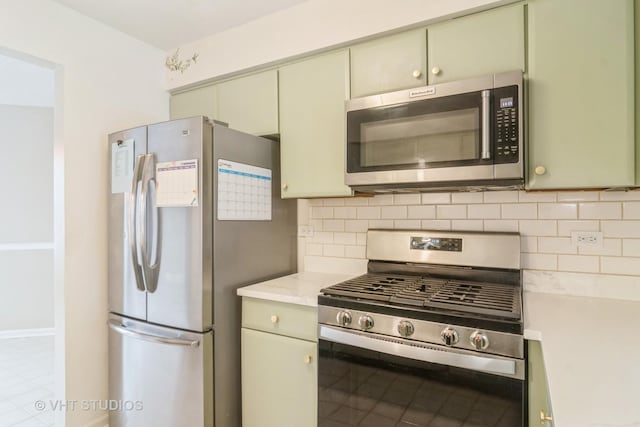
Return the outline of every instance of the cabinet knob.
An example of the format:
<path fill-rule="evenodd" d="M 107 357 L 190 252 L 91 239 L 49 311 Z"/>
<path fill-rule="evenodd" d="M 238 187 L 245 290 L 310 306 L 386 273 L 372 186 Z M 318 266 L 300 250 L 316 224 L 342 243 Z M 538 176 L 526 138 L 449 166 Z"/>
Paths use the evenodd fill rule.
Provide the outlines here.
<path fill-rule="evenodd" d="M 441 71 L 440 67 L 436 66 L 434 66 L 431 71 L 433 75 L 437 75 L 436 76 L 440 74 L 441 72 Z"/>
<path fill-rule="evenodd" d="M 282 189 L 283 191 L 287 191 L 288 189 L 288 183 L 287 185 L 286 183 L 282 185 Z"/>
<path fill-rule="evenodd" d="M 270 319 L 273 324 L 274 324 L 278 323 L 279 319 L 280 318 L 276 315 L 272 315 Z"/>
<path fill-rule="evenodd" d="M 534 171 L 536 175 L 544 175 L 546 172 L 546 168 L 543 166 L 537 166 Z"/>
<path fill-rule="evenodd" d="M 422 72 L 421 71 L 416 69 L 416 70 L 413 71 L 412 74 L 414 78 L 418 79 L 422 76 Z"/>
<path fill-rule="evenodd" d="M 548 422 L 552 422 L 553 420 L 552 416 L 548 415 L 545 415 L 543 411 L 541 409 L 540 414 L 540 424 L 543 425 Z"/>
<path fill-rule="evenodd" d="M 312 356 L 310 355 L 305 355 L 304 358 L 304 363 L 306 364 L 310 364 L 312 361 Z"/>

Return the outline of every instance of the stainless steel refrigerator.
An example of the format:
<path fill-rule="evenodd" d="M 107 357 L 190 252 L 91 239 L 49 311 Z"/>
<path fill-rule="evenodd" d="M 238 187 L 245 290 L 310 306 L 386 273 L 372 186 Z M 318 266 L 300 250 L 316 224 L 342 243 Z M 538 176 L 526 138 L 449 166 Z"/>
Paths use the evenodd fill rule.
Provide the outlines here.
<path fill-rule="evenodd" d="M 197 427 L 201 426 L 236 427 L 241 426 L 240 355 L 240 302 L 235 290 L 240 286 L 295 272 L 296 266 L 296 205 L 294 200 L 280 200 L 279 143 L 242 133 L 202 117 L 195 117 L 150 125 L 111 134 L 108 139 L 111 162 L 111 192 L 109 196 L 109 398 L 120 403 L 110 413 L 110 427 Z"/>

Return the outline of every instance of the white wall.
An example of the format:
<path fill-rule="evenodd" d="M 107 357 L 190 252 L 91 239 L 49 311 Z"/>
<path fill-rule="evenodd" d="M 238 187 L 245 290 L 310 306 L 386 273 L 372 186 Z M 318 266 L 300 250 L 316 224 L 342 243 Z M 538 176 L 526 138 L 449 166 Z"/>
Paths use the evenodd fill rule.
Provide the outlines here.
<path fill-rule="evenodd" d="M 509 0 L 405 0 L 399 1 L 377 0 L 309 0 L 298 5 L 180 47 L 181 58 L 187 59 L 195 52 L 199 53 L 198 61 L 183 73 L 167 71 L 167 88 L 173 89 L 269 63 L 338 45 L 354 40 L 403 27 L 440 19 L 446 16 L 463 14 L 475 9 L 485 8 L 510 2 Z M 166 54 L 174 54 L 174 49 Z"/>
<path fill-rule="evenodd" d="M 64 195 L 56 193 L 54 202 L 56 251 L 64 250 L 64 258 L 56 254 L 56 345 L 64 346 L 65 360 L 56 359 L 58 373 L 64 373 L 64 380 L 56 383 L 57 398 L 74 399 L 107 399 L 107 241 L 107 152 L 106 135 L 111 132 L 149 122 L 168 119 L 168 96 L 163 89 L 165 85 L 163 70 L 164 52 L 158 50 L 48 0 L 0 0 L 0 42 L 5 48 L 41 59 L 56 69 L 56 102 L 54 162 L 58 168 L 54 173 L 56 190 L 64 183 Z M 66 426 L 93 425 L 107 414 L 76 410 L 66 414 Z M 57 420 L 62 421 L 65 413 L 57 412 Z"/>
<path fill-rule="evenodd" d="M 299 225 L 312 225 L 314 232 L 313 238 L 301 238 L 304 249 L 304 269 L 312 271 L 366 272 L 366 230 L 370 228 L 393 228 L 443 230 L 506 231 L 520 233 L 525 290 L 574 295 L 614 298 L 640 301 L 640 190 L 632 191 L 535 192 L 509 191 L 383 195 L 353 198 L 317 199 L 299 202 L 303 214 L 299 216 Z M 571 240 L 571 231 L 591 231 L 603 233 L 602 247 L 577 247 Z"/>

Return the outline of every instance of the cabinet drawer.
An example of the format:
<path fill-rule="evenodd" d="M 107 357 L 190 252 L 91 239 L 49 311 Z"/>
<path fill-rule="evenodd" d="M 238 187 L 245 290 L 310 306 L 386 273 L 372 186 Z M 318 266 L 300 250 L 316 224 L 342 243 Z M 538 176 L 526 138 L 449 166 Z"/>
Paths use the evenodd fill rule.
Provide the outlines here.
<path fill-rule="evenodd" d="M 317 308 L 251 298 L 243 297 L 242 302 L 242 327 L 317 342 Z"/>

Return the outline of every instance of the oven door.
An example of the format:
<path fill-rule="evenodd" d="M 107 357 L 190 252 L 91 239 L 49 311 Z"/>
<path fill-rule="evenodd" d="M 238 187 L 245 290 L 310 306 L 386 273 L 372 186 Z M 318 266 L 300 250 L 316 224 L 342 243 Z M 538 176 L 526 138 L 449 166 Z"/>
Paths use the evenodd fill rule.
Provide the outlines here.
<path fill-rule="evenodd" d="M 525 365 L 523 360 L 487 355 L 479 355 L 472 352 L 422 344 L 406 340 L 352 331 L 321 325 L 319 329 L 318 427 L 350 426 L 408 427 L 413 426 L 524 427 L 526 418 Z"/>

